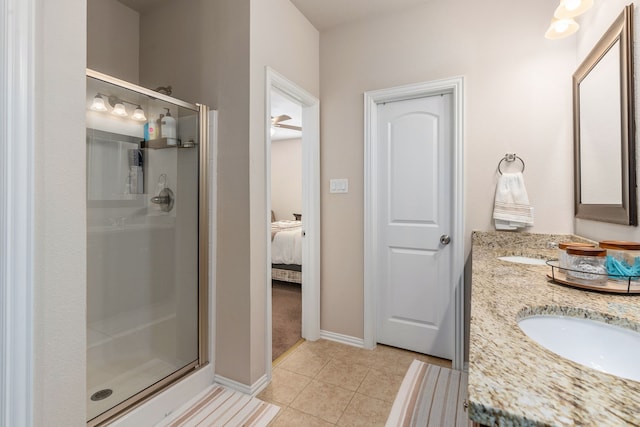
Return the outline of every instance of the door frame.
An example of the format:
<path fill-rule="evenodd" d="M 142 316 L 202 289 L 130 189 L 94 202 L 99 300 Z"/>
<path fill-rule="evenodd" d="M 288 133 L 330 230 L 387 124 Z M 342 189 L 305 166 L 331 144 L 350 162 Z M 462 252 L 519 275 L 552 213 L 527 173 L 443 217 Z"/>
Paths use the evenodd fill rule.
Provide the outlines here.
<path fill-rule="evenodd" d="M 34 113 L 36 109 L 35 96 L 35 73 L 34 58 L 36 50 L 35 30 L 36 6 L 34 0 L 0 0 L 0 98 L 0 170 L 0 245 L 3 249 L 0 255 L 0 352 L 3 356 L 0 370 L 0 425 L 33 425 L 34 399 L 33 381 L 34 373 L 34 274 L 35 262 L 33 233 L 34 227 L 34 208 L 35 130 Z"/>
<path fill-rule="evenodd" d="M 277 90 L 301 105 L 302 109 L 302 203 L 303 223 L 302 256 L 304 268 L 302 270 L 302 337 L 313 342 L 320 338 L 320 175 L 319 100 L 315 97 L 270 67 L 266 67 L 265 102 L 265 178 L 266 210 L 265 214 L 266 228 L 265 242 L 266 246 L 266 275 L 265 279 L 266 295 L 266 341 L 265 360 L 267 377 L 271 379 L 272 363 L 272 309 L 271 286 L 272 279 L 271 256 L 271 137 L 270 131 L 271 115 L 271 89 Z"/>
<path fill-rule="evenodd" d="M 451 238 L 452 261 L 451 266 L 452 272 L 451 300 L 454 305 L 453 318 L 453 356 L 452 365 L 453 369 L 462 370 L 464 359 L 464 202 L 463 132 L 464 128 L 464 78 L 460 76 L 451 78 L 364 92 L 365 137 L 364 158 L 364 347 L 370 349 L 375 348 L 377 340 L 376 324 L 377 324 L 378 291 L 380 283 L 376 274 L 376 249 L 379 245 L 378 226 L 380 221 L 376 212 L 378 188 L 378 148 L 379 140 L 377 126 L 379 104 L 450 93 L 453 99 L 452 114 L 452 141 L 453 145 L 452 160 L 452 184 L 453 196 Z"/>

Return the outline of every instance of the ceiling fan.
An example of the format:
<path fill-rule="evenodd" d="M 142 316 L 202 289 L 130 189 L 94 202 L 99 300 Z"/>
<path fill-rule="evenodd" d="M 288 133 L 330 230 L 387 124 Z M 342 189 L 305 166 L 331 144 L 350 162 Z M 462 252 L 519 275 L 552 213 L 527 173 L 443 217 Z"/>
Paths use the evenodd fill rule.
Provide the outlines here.
<path fill-rule="evenodd" d="M 277 128 L 282 128 L 294 130 L 298 131 L 302 131 L 302 128 L 299 126 L 289 125 L 281 123 L 282 122 L 286 121 L 291 120 L 291 117 L 285 114 L 273 117 L 272 115 L 271 119 L 272 123 L 272 127 Z"/>

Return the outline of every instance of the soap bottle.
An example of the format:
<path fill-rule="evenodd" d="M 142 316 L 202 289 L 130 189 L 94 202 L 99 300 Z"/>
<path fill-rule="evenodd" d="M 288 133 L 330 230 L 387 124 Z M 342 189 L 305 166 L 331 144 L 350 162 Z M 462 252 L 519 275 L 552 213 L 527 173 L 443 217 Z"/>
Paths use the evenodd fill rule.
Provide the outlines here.
<path fill-rule="evenodd" d="M 167 138 L 167 145 L 176 145 L 177 143 L 176 120 L 172 117 L 170 113 L 170 109 L 165 107 L 167 111 L 166 115 L 161 119 L 161 131 L 162 137 Z"/>

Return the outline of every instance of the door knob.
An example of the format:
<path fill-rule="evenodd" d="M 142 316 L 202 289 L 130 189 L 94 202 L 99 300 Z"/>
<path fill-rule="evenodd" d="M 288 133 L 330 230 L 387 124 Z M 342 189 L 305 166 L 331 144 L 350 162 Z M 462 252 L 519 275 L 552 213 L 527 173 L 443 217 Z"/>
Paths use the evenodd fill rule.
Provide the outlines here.
<path fill-rule="evenodd" d="M 448 235 L 445 234 L 440 237 L 440 242 L 442 245 L 446 245 L 450 243 L 451 239 Z"/>

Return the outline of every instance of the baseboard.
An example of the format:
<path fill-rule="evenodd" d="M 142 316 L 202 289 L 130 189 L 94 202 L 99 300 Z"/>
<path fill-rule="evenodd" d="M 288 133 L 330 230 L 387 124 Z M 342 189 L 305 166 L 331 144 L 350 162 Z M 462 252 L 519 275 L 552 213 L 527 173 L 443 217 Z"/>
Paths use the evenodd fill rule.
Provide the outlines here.
<path fill-rule="evenodd" d="M 260 379 L 250 386 L 222 376 L 217 374 L 214 377 L 214 382 L 228 388 L 248 395 L 255 396 L 261 392 L 269 383 L 268 375 L 263 375 Z"/>
<path fill-rule="evenodd" d="M 361 338 L 354 337 L 333 332 L 322 330 L 320 332 L 320 338 L 337 342 L 344 344 L 353 346 L 361 348 L 364 348 L 364 340 Z"/>

